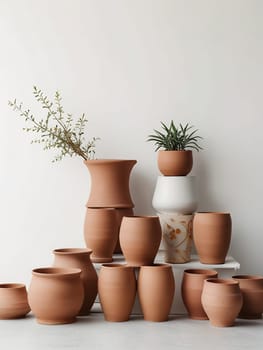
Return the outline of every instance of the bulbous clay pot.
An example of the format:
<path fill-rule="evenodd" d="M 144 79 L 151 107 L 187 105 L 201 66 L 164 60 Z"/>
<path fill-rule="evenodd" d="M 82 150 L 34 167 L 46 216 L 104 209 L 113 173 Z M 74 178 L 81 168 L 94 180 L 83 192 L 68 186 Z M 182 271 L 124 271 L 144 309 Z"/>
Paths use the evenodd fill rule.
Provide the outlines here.
<path fill-rule="evenodd" d="M 117 243 L 114 250 L 114 253 L 119 254 L 123 253 L 122 252 L 119 239 L 119 232 L 122 219 L 125 216 L 134 216 L 133 208 L 117 208 L 119 209 L 115 209 L 117 218 L 118 232 L 118 236 Z"/>
<path fill-rule="evenodd" d="M 204 281 L 204 285 L 201 300 L 204 309 L 210 321 L 213 326 L 222 327 L 232 326 L 242 306 L 243 300 L 238 281 L 231 279 L 220 279 L 212 278 Z"/>
<path fill-rule="evenodd" d="M 25 316 L 26 314 L 30 312 L 30 309 L 27 298 L 27 293 L 26 288 L 24 284 L 10 283 L 0 284 L 0 319 L 10 319 L 21 318 Z"/>
<path fill-rule="evenodd" d="M 62 268 L 49 267 L 45 268 L 38 268 L 33 270 L 32 274 L 32 278 L 28 294 L 28 298 L 29 304 L 33 313 L 36 317 L 38 322 L 44 324 L 62 324 L 74 322 L 82 306 L 84 297 L 84 290 L 82 282 L 80 278 L 81 269 L 73 268 Z"/>
<path fill-rule="evenodd" d="M 206 264 L 221 264 L 225 263 L 225 259 L 230 245 L 231 237 L 231 217 L 229 213 L 209 212 L 199 212 L 194 215 L 193 224 L 193 237 L 195 246 L 201 263 Z"/>
<path fill-rule="evenodd" d="M 182 283 L 181 288 L 182 298 L 187 311 L 190 318 L 200 320 L 204 320 L 208 319 L 206 314 L 201 303 L 201 296 L 203 289 L 204 281 L 209 278 L 216 278 L 218 275 L 217 271 L 213 270 L 203 269 L 189 269 L 184 271 Z"/>
<path fill-rule="evenodd" d="M 136 291 L 136 280 L 135 275 L 134 268 L 125 265 L 115 264 L 103 264 L 100 270 L 99 274 L 98 285 L 99 297 L 105 320 L 115 322 L 119 322 L 128 321 L 135 301 Z"/>
<path fill-rule="evenodd" d="M 98 279 L 96 271 L 90 259 L 90 256 L 92 252 L 90 249 L 76 248 L 65 248 L 63 249 L 55 249 L 53 252 L 55 256 L 53 265 L 54 267 L 77 268 L 81 268 L 81 273 L 80 278 L 83 284 L 84 290 L 84 299 L 79 315 L 85 315 L 89 314 L 91 308 L 96 298 L 97 294 L 97 281 Z"/>
<path fill-rule="evenodd" d="M 109 159 L 99 159 L 97 160 L 89 160 L 83 161 L 88 168 L 91 178 L 91 186 L 89 198 L 86 207 L 92 207 L 125 208 L 134 207 L 131 197 L 129 187 L 129 180 L 131 171 L 137 160 Z"/>
<path fill-rule="evenodd" d="M 132 217 L 123 217 L 120 229 L 120 244 L 126 261 L 128 265 L 135 266 L 149 265 L 153 264 L 156 255 L 161 241 L 161 235 L 162 235 L 160 223 L 158 216 L 134 216 Z"/>
<path fill-rule="evenodd" d="M 172 306 L 175 290 L 175 283 L 173 274 L 172 269 L 170 265 L 162 264 L 157 264 L 152 266 L 143 266 L 140 268 L 138 280 L 138 295 L 141 307 L 145 320 L 150 321 L 157 322 L 168 321 L 168 316 Z"/>
<path fill-rule="evenodd" d="M 192 170 L 193 162 L 192 151 L 190 150 L 184 150 L 180 151 L 174 150 L 169 151 L 163 150 L 159 150 L 158 152 L 157 161 L 158 167 L 160 172 L 165 176 L 186 176 Z"/>
<path fill-rule="evenodd" d="M 243 305 L 238 316 L 239 318 L 250 319 L 261 319 L 263 311 L 263 276 L 249 275 L 236 275 L 232 278 L 238 281 L 243 297 Z"/>
<path fill-rule="evenodd" d="M 91 259 L 92 262 L 111 262 L 113 253 L 117 242 L 118 236 L 118 225 L 116 213 L 115 209 L 109 208 L 87 208 L 85 220 L 84 225 L 84 235 L 86 246 L 92 250 Z"/>

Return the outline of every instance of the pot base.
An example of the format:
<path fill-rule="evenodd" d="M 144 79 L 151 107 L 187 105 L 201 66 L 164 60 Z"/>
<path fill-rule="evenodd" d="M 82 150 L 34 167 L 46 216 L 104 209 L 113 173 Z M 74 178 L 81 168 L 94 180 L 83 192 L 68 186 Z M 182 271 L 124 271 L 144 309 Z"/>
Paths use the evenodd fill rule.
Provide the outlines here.
<path fill-rule="evenodd" d="M 189 315 L 189 318 L 195 320 L 208 320 L 208 317 L 202 316 L 204 317 L 200 316 L 197 316 Z"/>
<path fill-rule="evenodd" d="M 51 320 L 41 319 L 37 318 L 37 322 L 40 324 L 53 325 L 65 324 L 74 323 L 76 320 L 75 316 L 74 318 L 72 318 L 65 320 L 66 319 L 60 320 Z"/>

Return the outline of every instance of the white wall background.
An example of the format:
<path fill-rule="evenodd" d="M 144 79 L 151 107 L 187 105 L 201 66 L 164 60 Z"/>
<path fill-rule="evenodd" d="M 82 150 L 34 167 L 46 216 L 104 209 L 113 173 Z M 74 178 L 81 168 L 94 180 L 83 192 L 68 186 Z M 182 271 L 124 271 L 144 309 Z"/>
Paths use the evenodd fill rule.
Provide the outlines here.
<path fill-rule="evenodd" d="M 31 136 L 22 131 L 23 121 L 7 105 L 7 101 L 16 97 L 34 110 L 39 111 L 33 100 L 32 86 L 37 85 L 50 95 L 58 88 L 62 93 L 66 110 L 77 116 L 86 111 L 89 121 L 89 135 L 102 137 L 97 149 L 97 158 L 134 158 L 139 160 L 131 175 L 131 190 L 138 214 L 152 214 L 151 200 L 158 171 L 153 145 L 146 142 L 147 135 L 163 121 L 190 122 L 197 127 L 204 138 L 202 152 L 195 154 L 195 165 L 192 173 L 198 177 L 200 210 L 231 211 L 233 222 L 233 235 L 230 253 L 240 262 L 242 272 L 263 274 L 262 248 L 263 244 L 262 203 L 263 188 L 262 183 L 263 157 L 262 145 L 263 111 L 262 87 L 263 77 L 263 1 L 257 0 L 46 0 L 0 0 L 0 218 L 0 282 L 19 281 L 29 283 L 32 268 L 52 264 L 52 248 L 85 246 L 82 230 L 89 185 L 88 172 L 80 158 L 66 159 L 60 163 L 52 164 L 53 153 L 43 152 L 40 146 L 30 144 Z"/>

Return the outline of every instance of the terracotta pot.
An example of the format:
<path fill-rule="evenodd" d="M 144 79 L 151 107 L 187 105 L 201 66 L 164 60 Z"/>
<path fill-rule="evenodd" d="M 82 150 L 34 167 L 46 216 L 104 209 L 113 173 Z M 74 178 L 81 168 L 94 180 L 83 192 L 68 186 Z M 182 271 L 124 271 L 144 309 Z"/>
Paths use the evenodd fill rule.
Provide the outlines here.
<path fill-rule="evenodd" d="M 119 322 L 128 321 L 130 315 L 134 304 L 136 293 L 136 280 L 135 275 L 134 268 L 124 265 L 116 264 L 103 264 L 100 270 L 98 283 L 99 297 L 105 320 L 115 322 Z"/>
<path fill-rule="evenodd" d="M 47 267 L 45 268 L 40 268 L 34 269 L 28 295 L 29 304 L 33 313 L 36 317 L 38 322 L 44 324 L 62 324 L 74 322 L 82 306 L 84 297 L 84 290 L 82 282 L 80 278 L 81 269 L 73 268 L 63 268 Z"/>
<path fill-rule="evenodd" d="M 90 256 L 92 252 L 90 249 L 76 248 L 66 248 L 62 249 L 55 249 L 53 252 L 55 256 L 53 267 L 63 267 L 68 268 L 72 267 L 81 269 L 81 273 L 80 278 L 82 281 L 84 289 L 84 299 L 79 315 L 85 315 L 89 314 L 91 307 L 92 307 L 97 295 L 97 281 L 98 279 L 96 271 L 90 259 Z"/>
<path fill-rule="evenodd" d="M 161 264 L 157 264 L 152 266 L 143 266 L 140 268 L 138 280 L 138 295 L 141 307 L 145 320 L 149 321 L 160 322 L 168 320 L 168 316 L 172 306 L 175 290 L 175 283 L 173 274 L 172 269 L 170 265 Z"/>
<path fill-rule="evenodd" d="M 119 254 L 123 253 L 122 252 L 119 239 L 119 232 L 122 219 L 125 216 L 134 216 L 134 213 L 132 208 L 118 208 L 120 209 L 115 209 L 117 217 L 118 233 L 118 238 L 117 243 L 114 250 L 114 253 Z"/>
<path fill-rule="evenodd" d="M 238 281 L 231 279 L 214 279 L 213 278 L 205 280 L 202 294 L 201 299 L 202 304 L 205 311 L 210 321 L 213 326 L 222 327 L 232 326 L 242 306 L 243 300 Z"/>
<path fill-rule="evenodd" d="M 9 283 L 7 284 L 0 284 L 0 319 L 8 319 L 21 318 L 25 316 L 26 314 L 30 312 L 30 309 L 27 298 L 27 293 L 26 288 L 24 284 Z"/>
<path fill-rule="evenodd" d="M 153 208 L 159 213 L 171 213 L 190 214 L 194 213 L 197 209 L 197 204 L 196 182 L 194 176 L 158 176 L 157 182 L 155 188 L 152 203 Z"/>
<path fill-rule="evenodd" d="M 84 225 L 84 235 L 86 246 L 92 250 L 91 259 L 92 262 L 111 262 L 113 253 L 117 242 L 118 236 L 118 225 L 116 213 L 115 209 L 105 208 L 87 208 L 85 220 Z"/>
<path fill-rule="evenodd" d="M 263 311 L 263 276 L 249 275 L 236 275 L 232 278 L 238 281 L 243 297 L 243 305 L 239 314 L 238 318 L 251 319 L 261 319 Z"/>
<path fill-rule="evenodd" d="M 193 215 L 186 215 L 167 213 L 163 213 L 159 215 L 162 231 L 162 240 L 165 256 L 164 258 L 166 263 L 185 263 L 191 261 L 192 237 L 192 225 Z"/>
<path fill-rule="evenodd" d="M 221 264 L 225 263 L 225 259 L 229 249 L 231 238 L 231 217 L 229 213 L 209 212 L 201 212 L 194 215 L 193 226 L 193 237 L 196 249 L 199 256 L 200 262 L 206 264 Z"/>
<path fill-rule="evenodd" d="M 186 150 L 178 151 L 174 150 L 170 151 L 163 150 L 159 150 L 158 152 L 157 161 L 158 167 L 161 173 L 166 176 L 186 176 L 192 170 L 193 162 L 192 151 L 190 150 Z"/>
<path fill-rule="evenodd" d="M 123 217 L 120 229 L 120 244 L 126 261 L 128 265 L 135 266 L 149 265 L 153 264 L 156 255 L 161 241 L 161 235 L 162 235 L 160 223 L 158 216 L 134 216 L 132 217 Z"/>
<path fill-rule="evenodd" d="M 189 269 L 184 271 L 182 283 L 181 288 L 182 298 L 187 311 L 190 318 L 200 320 L 204 320 L 208 319 L 206 314 L 201 303 L 201 296 L 203 289 L 204 281 L 209 278 L 216 278 L 218 275 L 217 271 L 213 270 L 203 269 Z"/>
<path fill-rule="evenodd" d="M 135 160 L 101 159 L 97 160 L 89 160 L 83 161 L 89 170 L 91 178 L 91 186 L 89 198 L 87 203 L 87 207 L 98 207 L 121 208 L 125 208 L 134 207 L 131 197 L 129 187 L 130 172 L 137 161 Z"/>

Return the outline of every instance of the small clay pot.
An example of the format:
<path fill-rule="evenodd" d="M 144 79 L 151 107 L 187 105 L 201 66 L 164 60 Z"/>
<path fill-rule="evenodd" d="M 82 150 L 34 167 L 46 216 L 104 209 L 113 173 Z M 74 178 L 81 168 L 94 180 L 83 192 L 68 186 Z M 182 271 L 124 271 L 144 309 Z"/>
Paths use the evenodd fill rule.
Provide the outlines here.
<path fill-rule="evenodd" d="M 27 293 L 26 288 L 24 284 L 12 283 L 8 283 L 4 284 L 0 284 L 0 319 L 10 319 L 21 318 L 25 316 L 26 314 L 30 312 L 30 309 L 27 298 Z"/>
<path fill-rule="evenodd" d="M 32 278 L 28 294 L 28 299 L 32 312 L 36 317 L 38 322 L 44 324 L 60 324 L 71 323 L 75 321 L 83 303 L 84 297 L 84 290 L 82 282 L 80 278 L 81 269 L 75 268 L 63 268 L 48 267 L 44 268 L 38 268 L 33 270 L 32 274 Z"/>
<path fill-rule="evenodd" d="M 81 248 L 64 248 L 62 249 L 55 249 L 53 252 L 55 256 L 53 265 L 54 267 L 77 268 L 81 268 L 81 273 L 80 278 L 83 284 L 84 290 L 84 299 L 79 315 L 88 315 L 97 295 L 97 281 L 98 279 L 96 271 L 90 259 L 90 256 L 93 250 Z"/>
<path fill-rule="evenodd" d="M 119 232 L 122 219 L 125 216 L 134 216 L 133 208 L 118 208 L 116 209 L 115 210 L 117 219 L 118 231 L 118 237 L 116 245 L 114 251 L 114 253 L 118 254 L 122 254 L 122 252 L 119 239 Z"/>
<path fill-rule="evenodd" d="M 169 151 L 165 150 L 159 150 L 158 152 L 157 161 L 158 167 L 161 173 L 165 176 L 186 176 L 192 170 L 193 164 L 193 160 L 192 151 L 190 150 L 173 150 Z"/>
<path fill-rule="evenodd" d="M 232 278 L 240 283 L 239 284 L 243 297 L 243 305 L 238 316 L 239 318 L 248 319 L 261 319 L 263 311 L 263 276 L 249 275 L 236 275 Z"/>
<path fill-rule="evenodd" d="M 156 264 L 152 266 L 142 266 L 139 271 L 138 284 L 138 295 L 141 307 L 145 320 L 150 321 L 157 322 L 168 321 L 168 316 L 172 306 L 175 290 L 175 283 L 171 265 L 161 264 Z"/>
<path fill-rule="evenodd" d="M 218 275 L 217 271 L 213 270 L 203 269 L 188 269 L 184 271 L 183 278 L 181 287 L 182 297 L 185 306 L 187 310 L 188 314 L 191 319 L 204 320 L 208 319 L 206 314 L 201 303 L 201 296 L 203 289 L 204 281 L 209 278 L 216 278 Z"/>
<path fill-rule="evenodd" d="M 119 322 L 128 321 L 135 301 L 136 291 L 136 281 L 134 269 L 135 268 L 124 265 L 116 264 L 103 264 L 100 270 L 99 274 L 98 285 L 99 297 L 105 320 L 113 322 Z"/>
<path fill-rule="evenodd" d="M 224 327 L 233 326 L 235 320 L 239 313 L 242 306 L 243 300 L 241 292 L 238 281 L 231 279 L 222 279 L 212 278 L 204 281 L 204 285 L 201 300 L 204 309 L 210 321 L 211 325 L 219 327 Z"/>

